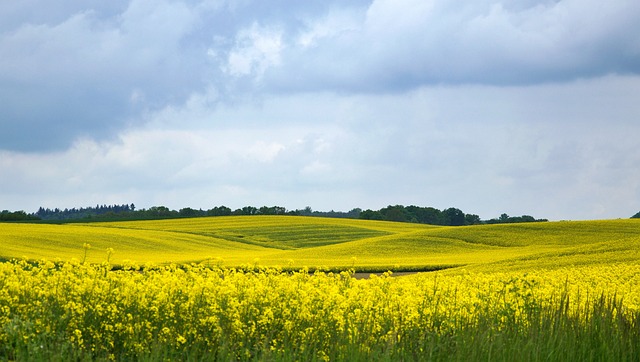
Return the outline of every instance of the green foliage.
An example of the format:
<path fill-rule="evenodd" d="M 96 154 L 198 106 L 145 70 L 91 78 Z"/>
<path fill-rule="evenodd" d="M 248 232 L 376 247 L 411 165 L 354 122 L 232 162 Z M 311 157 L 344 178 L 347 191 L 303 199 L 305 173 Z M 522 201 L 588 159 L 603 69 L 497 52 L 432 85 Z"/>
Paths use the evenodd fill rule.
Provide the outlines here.
<path fill-rule="evenodd" d="M 374 211 L 370 209 L 369 209 L 362 211 L 360 214 L 360 218 L 366 220 L 382 220 L 385 218 L 384 217 L 380 211 Z"/>
<path fill-rule="evenodd" d="M 464 211 L 463 213 L 460 209 L 454 208 L 448 208 L 443 211 L 444 216 L 446 221 L 446 225 L 456 226 L 460 226 L 465 225 L 466 221 Z"/>
<path fill-rule="evenodd" d="M 233 210 L 225 206 L 216 206 L 209 210 L 195 209 L 188 207 L 183 208 L 178 211 L 169 209 L 165 206 L 154 206 L 147 209 L 135 209 L 135 204 L 125 205 L 97 205 L 96 207 L 64 209 L 45 209 L 41 207 L 35 214 L 27 216 L 55 222 L 102 221 L 139 220 L 216 216 L 285 215 L 359 219 L 417 223 L 434 225 L 451 226 L 504 223 L 517 223 L 547 221 L 546 219 L 536 219 L 530 216 L 510 217 L 506 214 L 502 214 L 499 218 L 484 221 L 476 214 L 466 214 L 458 208 L 448 208 L 441 211 L 432 207 L 390 205 L 379 210 L 354 208 L 347 212 L 336 211 L 332 210 L 327 212 L 314 211 L 308 206 L 303 209 L 289 210 L 280 206 L 264 206 L 260 207 L 248 206 Z"/>
<path fill-rule="evenodd" d="M 485 224 L 510 223 L 523 223 L 549 221 L 545 219 L 536 219 L 531 216 L 525 215 L 518 217 L 510 217 L 506 214 L 502 214 L 499 218 L 483 221 L 477 214 L 466 214 L 461 210 L 453 207 L 442 210 L 442 211 L 432 207 L 421 207 L 413 205 L 409 206 L 397 205 L 392 206 L 390 205 L 379 210 L 374 210 L 368 209 L 360 213 L 359 218 L 367 220 L 380 220 L 400 222 L 408 222 L 435 225 L 450 226 L 459 226 Z"/>
<path fill-rule="evenodd" d="M 229 216 L 232 214 L 232 210 L 229 208 L 225 206 L 218 206 L 220 207 L 215 207 L 211 209 L 206 212 L 207 216 Z"/>
<path fill-rule="evenodd" d="M 545 222 L 549 220 L 545 219 L 536 219 L 529 215 L 524 215 L 516 217 L 511 217 L 504 212 L 499 218 L 493 219 L 488 220 L 483 223 L 488 224 L 511 223 L 520 223 L 541 222 Z"/>
<path fill-rule="evenodd" d="M 40 218 L 36 216 L 27 214 L 27 213 L 23 211 L 19 211 L 11 212 L 7 210 L 3 210 L 0 214 L 0 221 L 27 221 L 40 220 Z"/>

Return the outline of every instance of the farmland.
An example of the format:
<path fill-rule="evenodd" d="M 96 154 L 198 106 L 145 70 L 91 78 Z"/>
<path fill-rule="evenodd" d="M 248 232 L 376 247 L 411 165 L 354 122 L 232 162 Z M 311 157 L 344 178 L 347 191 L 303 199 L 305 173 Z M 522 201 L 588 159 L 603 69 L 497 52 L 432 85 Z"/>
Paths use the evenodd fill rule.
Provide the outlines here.
<path fill-rule="evenodd" d="M 8 261 L 0 264 L 0 359 L 20 360 L 476 360 L 639 360 L 640 354 L 640 221 L 618 220 L 440 227 L 405 223 L 284 216 L 248 216 L 60 225 L 34 224 L 0 224 L 0 257 Z M 352 278 L 352 271 L 394 271 L 361 280 Z M 394 278 L 395 271 L 439 270 Z"/>
<path fill-rule="evenodd" d="M 297 269 L 304 267 L 340 270 L 351 268 L 364 271 L 421 270 L 452 266 L 464 266 L 478 268 L 497 262 L 514 269 L 531 264 L 547 263 L 549 267 L 590 263 L 632 262 L 640 260 L 636 244 L 640 237 L 640 220 L 619 220 L 486 225 L 462 227 L 440 227 L 417 224 L 359 220 L 285 216 L 237 216 L 184 219 L 55 225 L 0 223 L 1 246 L 0 258 L 42 259 L 67 261 L 76 260 L 98 263 L 105 261 L 108 249 L 112 251 L 109 262 L 116 265 L 126 262 L 160 264 L 202 262 L 207 261 L 229 267 L 239 267 L 243 265 L 279 266 Z M 86 244 L 90 245 L 89 251 L 82 248 Z"/>

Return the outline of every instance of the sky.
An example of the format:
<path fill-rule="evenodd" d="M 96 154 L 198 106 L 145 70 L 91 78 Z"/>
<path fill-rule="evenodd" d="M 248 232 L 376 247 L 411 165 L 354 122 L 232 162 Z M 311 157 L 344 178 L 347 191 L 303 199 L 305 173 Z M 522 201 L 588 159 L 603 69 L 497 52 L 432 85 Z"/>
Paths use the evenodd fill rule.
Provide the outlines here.
<path fill-rule="evenodd" d="M 162 205 L 173 209 L 278 205 L 290 209 L 337 210 L 376 209 L 395 204 L 455 208 L 490 220 L 504 213 L 559 220 L 628 218 L 640 210 L 640 4 L 637 0 L 460 0 L 306 0 L 190 0 L 67 0 L 54 3 L 42 0 L 0 1 L 0 209 L 34 212 L 40 207 L 65 208 L 134 203 L 139 209 Z"/>

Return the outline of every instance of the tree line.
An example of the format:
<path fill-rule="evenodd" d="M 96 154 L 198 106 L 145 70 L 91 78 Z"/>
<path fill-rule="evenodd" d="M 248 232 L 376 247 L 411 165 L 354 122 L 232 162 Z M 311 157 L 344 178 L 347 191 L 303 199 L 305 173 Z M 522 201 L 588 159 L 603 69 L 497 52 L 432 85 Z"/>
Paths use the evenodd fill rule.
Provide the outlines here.
<path fill-rule="evenodd" d="M 97 205 L 94 207 L 69 208 L 62 209 L 56 208 L 52 209 L 40 207 L 33 215 L 43 220 L 61 220 L 76 219 L 89 218 L 102 215 L 113 215 L 130 213 L 136 210 L 135 206 L 132 202 L 131 204 L 113 205 Z"/>
<path fill-rule="evenodd" d="M 515 216 L 510 216 L 504 213 L 495 219 L 483 220 L 476 214 L 466 214 L 461 210 L 453 207 L 441 210 L 431 207 L 392 205 L 376 210 L 355 208 L 347 212 L 337 211 L 316 211 L 307 206 L 303 209 L 288 210 L 280 206 L 265 206 L 259 207 L 247 206 L 233 210 L 225 206 L 217 206 L 207 210 L 186 207 L 178 210 L 173 210 L 163 206 L 154 206 L 147 209 L 136 209 L 135 204 L 98 205 L 94 207 L 68 208 L 63 209 L 57 208 L 52 209 L 41 207 L 34 213 L 4 210 L 0 212 L 0 221 L 16 222 L 33 221 L 101 221 L 124 220 L 136 220 L 168 218 L 243 215 L 291 215 L 342 218 L 377 220 L 456 226 L 467 225 L 509 223 L 539 222 L 548 221 L 547 219 L 537 219 L 529 215 Z M 630 218 L 640 218 L 639 212 Z"/>
<path fill-rule="evenodd" d="M 547 219 L 537 219 L 528 215 L 517 216 L 513 217 L 503 213 L 498 219 L 482 220 L 477 214 L 468 214 L 457 208 L 452 207 L 441 210 L 431 207 L 392 205 L 376 210 L 355 208 L 347 212 L 337 211 L 316 211 L 307 206 L 303 209 L 288 210 L 284 207 L 278 206 L 265 206 L 259 207 L 247 206 L 233 210 L 226 206 L 217 206 L 207 210 L 195 209 L 188 207 L 177 210 L 173 210 L 165 206 L 154 206 L 147 209 L 138 209 L 132 204 L 97 205 L 93 207 L 54 209 L 40 207 L 36 213 L 28 214 L 23 211 L 10 212 L 6 210 L 0 213 L 0 221 L 34 221 L 39 220 L 47 222 L 96 221 L 133 220 L 214 216 L 251 215 L 291 215 L 342 218 L 376 220 L 417 223 L 450 226 L 456 226 L 484 224 L 535 222 L 547 221 Z"/>
<path fill-rule="evenodd" d="M 54 209 L 40 207 L 36 213 L 28 215 L 33 220 L 58 221 L 80 220 L 151 219 L 172 218 L 218 216 L 247 215 L 290 215 L 347 218 L 358 218 L 362 209 L 357 208 L 348 212 L 332 211 L 327 212 L 313 211 L 309 206 L 304 209 L 289 210 L 281 206 L 265 206 L 259 207 L 247 206 L 233 210 L 226 206 L 217 206 L 207 210 L 186 207 L 175 211 L 165 206 L 154 206 L 147 209 L 137 209 L 133 203 L 120 205 L 98 205 L 94 207 Z"/>
<path fill-rule="evenodd" d="M 12 212 L 8 210 L 3 210 L 0 214 L 0 221 L 27 221 L 40 220 L 40 218 L 31 214 L 27 214 L 26 212 L 22 211 L 16 211 Z"/>
<path fill-rule="evenodd" d="M 504 213 L 498 218 L 487 220 L 482 220 L 477 214 L 467 214 L 457 208 L 452 207 L 441 210 L 431 207 L 422 207 L 413 205 L 409 206 L 398 205 L 392 206 L 390 205 L 379 210 L 368 210 L 362 211 L 359 218 L 363 219 L 393 221 L 418 223 L 448 226 L 458 226 L 484 224 L 511 223 L 522 222 L 544 222 L 548 219 L 537 219 L 531 216 L 527 215 L 512 217 Z"/>

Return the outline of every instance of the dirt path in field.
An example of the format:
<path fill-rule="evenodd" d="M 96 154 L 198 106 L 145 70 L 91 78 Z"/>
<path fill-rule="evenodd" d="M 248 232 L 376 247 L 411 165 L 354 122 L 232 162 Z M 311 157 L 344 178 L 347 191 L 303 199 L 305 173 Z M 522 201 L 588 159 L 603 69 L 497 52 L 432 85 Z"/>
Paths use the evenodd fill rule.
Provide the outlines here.
<path fill-rule="evenodd" d="M 353 276 L 356 279 L 369 279 L 371 275 L 381 276 L 384 273 L 367 273 L 361 272 L 363 273 L 357 272 L 359 273 L 354 273 Z M 421 273 L 423 272 L 395 272 L 390 275 L 393 277 L 397 277 Z"/>

